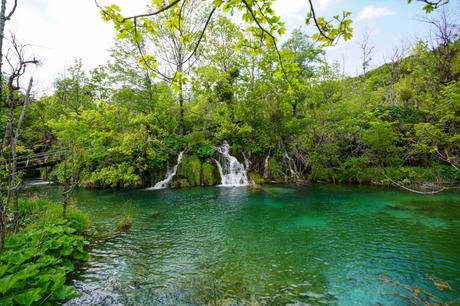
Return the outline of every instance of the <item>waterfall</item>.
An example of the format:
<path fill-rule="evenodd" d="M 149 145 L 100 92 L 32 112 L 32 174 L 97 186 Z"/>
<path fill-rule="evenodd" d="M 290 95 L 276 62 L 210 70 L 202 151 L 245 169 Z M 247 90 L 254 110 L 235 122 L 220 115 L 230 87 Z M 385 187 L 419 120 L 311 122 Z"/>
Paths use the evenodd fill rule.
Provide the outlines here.
<path fill-rule="evenodd" d="M 263 177 L 266 179 L 270 177 L 269 161 L 270 155 L 271 154 L 268 154 L 265 159 L 264 162 L 264 172 Z"/>
<path fill-rule="evenodd" d="M 171 169 L 168 169 L 166 174 L 166 178 L 163 180 L 155 184 L 155 186 L 149 189 L 155 190 L 164 189 L 169 187 L 171 183 L 174 176 L 176 175 L 177 169 L 182 159 L 184 151 L 181 151 L 178 156 L 176 165 Z"/>
<path fill-rule="evenodd" d="M 246 156 L 244 152 L 242 153 L 244 160 L 245 170 L 247 171 L 249 170 L 252 163 L 249 160 Z"/>
<path fill-rule="evenodd" d="M 221 186 L 245 186 L 249 185 L 249 181 L 247 176 L 245 167 L 234 157 L 229 154 L 230 145 L 225 141 L 222 146 L 215 148 L 220 153 L 222 157 L 221 162 L 215 159 L 221 178 Z"/>
<path fill-rule="evenodd" d="M 297 167 L 294 160 L 291 158 L 287 152 L 286 150 L 284 156 L 288 163 L 289 170 L 291 174 L 291 177 L 294 177 L 298 175 Z"/>

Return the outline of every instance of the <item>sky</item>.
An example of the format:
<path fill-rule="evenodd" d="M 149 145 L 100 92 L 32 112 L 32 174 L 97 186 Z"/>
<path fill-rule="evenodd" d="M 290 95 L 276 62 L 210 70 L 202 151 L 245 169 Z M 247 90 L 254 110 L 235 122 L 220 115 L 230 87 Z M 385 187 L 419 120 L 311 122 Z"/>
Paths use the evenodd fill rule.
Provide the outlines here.
<path fill-rule="evenodd" d="M 103 22 L 93 0 L 19 0 L 17 11 L 7 26 L 6 33 L 14 32 L 20 42 L 29 44 L 28 53 L 42 61 L 41 66 L 30 71 L 35 81 L 35 95 L 49 94 L 53 88 L 53 82 L 58 75 L 62 75 L 75 59 L 81 58 L 87 71 L 107 62 L 109 58 L 109 50 L 114 44 L 114 30 L 110 23 Z M 352 12 L 354 35 L 352 40 L 340 43 L 335 46 L 326 48 L 326 57 L 330 62 L 337 61 L 343 65 L 343 71 L 349 75 L 359 74 L 361 61 L 359 44 L 365 34 L 369 34 L 369 44 L 374 47 L 371 68 L 381 64 L 391 55 L 393 48 L 405 41 L 414 41 L 418 38 L 426 38 L 428 34 L 427 26 L 419 19 L 425 15 L 421 3 L 414 2 L 410 5 L 404 0 L 314 0 L 317 14 L 326 17 L 330 17 L 345 10 Z M 312 30 L 307 28 L 304 21 L 308 7 L 307 0 L 276 0 L 274 7 L 277 13 L 286 24 L 289 34 L 292 30 L 300 27 L 308 32 Z M 149 0 L 98 0 L 101 5 L 116 3 L 122 8 L 125 15 L 129 15 L 143 12 Z M 460 11 L 460 0 L 450 0 L 449 7 L 457 15 Z"/>

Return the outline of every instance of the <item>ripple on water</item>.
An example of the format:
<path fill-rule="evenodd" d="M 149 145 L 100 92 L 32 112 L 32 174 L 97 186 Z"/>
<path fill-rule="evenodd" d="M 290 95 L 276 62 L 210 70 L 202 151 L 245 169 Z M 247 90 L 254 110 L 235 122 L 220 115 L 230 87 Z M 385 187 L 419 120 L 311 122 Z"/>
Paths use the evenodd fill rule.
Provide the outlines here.
<path fill-rule="evenodd" d="M 460 288 L 460 247 L 457 234 L 460 230 L 460 199 L 454 195 L 443 195 L 443 207 L 433 198 L 425 201 L 414 195 L 372 188 L 336 187 L 267 187 L 252 192 L 250 188 L 213 188 L 132 192 L 128 193 L 106 192 L 85 192 L 77 195 L 84 198 L 82 209 L 90 213 L 96 223 L 109 230 L 120 219 L 120 211 L 127 211 L 134 219 L 133 231 L 94 246 L 91 259 L 75 279 L 75 285 L 82 296 L 67 305 L 164 305 L 243 304 L 253 299 L 269 305 L 294 304 L 314 304 L 367 305 L 371 304 L 404 305 L 404 300 L 395 297 L 396 293 L 409 296 L 408 292 L 397 286 L 389 285 L 390 281 L 421 288 L 439 296 L 446 302 L 456 301 Z M 440 292 L 429 278 L 430 274 L 448 281 L 454 292 Z"/>

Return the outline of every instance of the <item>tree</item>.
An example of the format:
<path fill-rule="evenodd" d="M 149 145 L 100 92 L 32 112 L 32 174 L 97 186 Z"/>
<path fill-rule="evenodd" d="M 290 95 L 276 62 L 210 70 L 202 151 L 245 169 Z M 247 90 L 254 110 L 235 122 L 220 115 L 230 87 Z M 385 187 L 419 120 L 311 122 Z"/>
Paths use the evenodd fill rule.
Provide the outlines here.
<path fill-rule="evenodd" d="M 184 0 L 181 6 L 177 6 L 171 9 L 167 14 L 149 18 L 156 24 L 162 24 L 166 25 L 156 31 L 144 36 L 142 40 L 139 44 L 139 48 L 145 53 L 144 60 L 147 56 L 156 59 L 155 66 L 145 63 L 159 77 L 170 84 L 175 91 L 177 91 L 180 110 L 180 134 L 185 135 L 184 111 L 185 93 L 185 87 L 192 68 L 197 61 L 198 55 L 197 53 L 200 42 L 203 38 L 202 29 L 207 27 L 214 8 L 209 9 L 199 4 L 200 0 Z"/>
<path fill-rule="evenodd" d="M 0 77 L 3 78 L 3 60 L 4 56 L 3 51 L 3 45 L 5 37 L 4 35 L 6 23 L 11 19 L 16 10 L 17 6 L 17 0 L 14 0 L 13 3 L 12 8 L 8 11 L 7 5 L 7 1 L 5 0 L 1 0 L 0 13 Z M 3 82 L 0 82 L 0 107 L 2 107 L 3 102 L 4 104 L 3 97 Z"/>
<path fill-rule="evenodd" d="M 361 51 L 362 69 L 362 74 L 365 79 L 366 75 L 370 66 L 370 62 L 372 61 L 372 56 L 374 49 L 374 47 L 369 44 L 369 33 L 367 32 L 363 35 L 361 43 L 360 44 Z"/>
<path fill-rule="evenodd" d="M 8 107 L 7 121 L 0 153 L 0 157 L 4 157 L 4 151 L 9 147 L 10 153 L 4 166 L 9 170 L 10 178 L 8 192 L 12 196 L 13 212 L 13 227 L 16 232 L 19 228 L 18 186 L 17 169 L 17 155 L 16 151 L 18 138 L 19 138 L 26 110 L 29 103 L 29 97 L 33 81 L 31 78 L 25 96 L 23 100 L 21 112 L 15 127 L 15 112 L 20 103 L 21 97 L 18 92 L 20 89 L 20 79 L 25 74 L 27 66 L 31 64 L 37 65 L 39 61 L 34 58 L 30 59 L 25 56 L 25 46 L 18 43 L 15 36 L 12 33 L 11 40 L 11 46 L 5 58 L 10 67 L 11 71 L 8 77 L 7 87 L 8 93 L 5 105 Z M 0 243 L 2 248 L 6 232 L 6 210 L 3 201 L 2 195 L 0 193 L 0 211 L 1 239 Z"/>
<path fill-rule="evenodd" d="M 456 17 L 453 17 L 446 7 L 442 7 L 434 17 L 426 17 L 422 20 L 430 25 L 433 29 L 432 38 L 432 52 L 435 54 L 436 58 L 438 74 L 442 84 L 447 84 L 453 80 L 454 80 L 453 61 L 456 53 L 460 52 L 454 42 L 460 38 L 460 23 L 458 23 Z"/>
<path fill-rule="evenodd" d="M 286 70 L 288 70 L 290 91 L 294 92 L 291 99 L 292 111 L 293 116 L 297 116 L 298 108 L 305 100 L 307 96 L 308 83 L 314 75 L 314 65 L 321 62 L 320 56 L 324 54 L 324 51 L 314 46 L 314 44 L 309 41 L 309 37 L 299 29 L 295 29 L 289 38 L 283 45 L 283 59 L 285 63 Z"/>

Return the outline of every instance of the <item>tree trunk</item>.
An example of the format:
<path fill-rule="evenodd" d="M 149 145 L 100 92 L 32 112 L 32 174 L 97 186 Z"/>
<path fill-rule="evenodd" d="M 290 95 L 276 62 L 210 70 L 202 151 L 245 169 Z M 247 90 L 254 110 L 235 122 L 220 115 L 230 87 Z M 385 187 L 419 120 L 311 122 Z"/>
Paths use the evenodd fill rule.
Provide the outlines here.
<path fill-rule="evenodd" d="M 182 85 L 180 85 L 179 99 L 180 111 L 180 133 L 181 135 L 185 135 L 185 131 L 184 116 L 184 98 L 183 96 Z"/>
<path fill-rule="evenodd" d="M 62 194 L 63 196 L 63 210 L 62 214 L 63 218 L 66 218 L 67 209 L 68 205 L 68 195 L 70 191 L 69 180 L 67 173 L 67 156 L 64 160 L 64 189 Z"/>
<path fill-rule="evenodd" d="M 17 178 L 17 151 L 16 153 L 17 144 L 20 134 L 22 125 L 30 98 L 30 93 L 33 83 L 33 78 L 31 78 L 24 98 L 24 102 L 19 119 L 18 120 L 14 136 L 11 143 L 11 157 L 12 161 L 11 172 L 11 182 L 12 198 L 14 212 L 13 217 L 14 230 L 16 233 L 19 229 L 19 218 L 18 193 L 18 186 L 19 184 Z"/>
<path fill-rule="evenodd" d="M 200 186 L 203 187 L 205 183 L 204 180 L 204 172 L 203 165 L 204 161 L 201 160 L 200 163 Z"/>
<path fill-rule="evenodd" d="M 6 0 L 1 0 L 0 19 L 0 76 L 3 76 L 3 69 L 2 71 L 3 65 L 3 48 L 4 32 L 6 21 L 5 14 L 6 16 Z M 1 80 L 0 85 L 0 107 L 3 107 L 4 103 L 3 98 L 3 83 Z"/>
<path fill-rule="evenodd" d="M 3 193 L 0 189 L 0 253 L 3 251 L 4 247 L 4 243 L 6 236 L 6 224 L 5 219 L 6 211 L 5 207 L 3 203 Z"/>
<path fill-rule="evenodd" d="M 181 61 L 180 64 L 178 66 L 178 72 L 180 76 L 179 85 L 179 96 L 180 116 L 180 133 L 181 135 L 185 135 L 184 113 L 184 104 L 183 87 L 183 83 L 182 79 L 183 77 L 182 75 L 183 71 L 183 67 Z"/>
<path fill-rule="evenodd" d="M 296 102 L 292 104 L 292 113 L 293 117 L 297 117 L 297 102 Z"/>
<path fill-rule="evenodd" d="M 0 15 L 0 76 L 3 76 L 3 50 L 4 32 L 6 23 L 11 17 L 14 13 L 16 9 L 17 5 L 17 0 L 14 0 L 12 9 L 8 14 L 6 11 L 7 0 L 1 0 Z M 3 97 L 2 91 L 3 93 L 3 82 L 0 82 L 0 106 L 1 108 L 4 104 Z"/>

